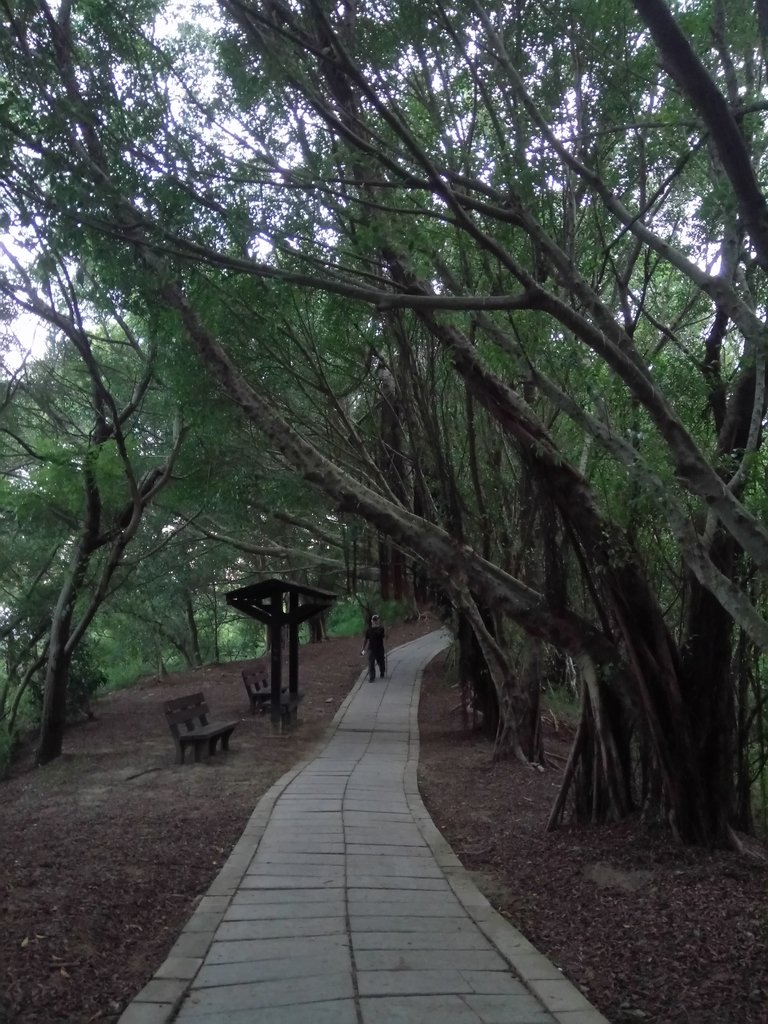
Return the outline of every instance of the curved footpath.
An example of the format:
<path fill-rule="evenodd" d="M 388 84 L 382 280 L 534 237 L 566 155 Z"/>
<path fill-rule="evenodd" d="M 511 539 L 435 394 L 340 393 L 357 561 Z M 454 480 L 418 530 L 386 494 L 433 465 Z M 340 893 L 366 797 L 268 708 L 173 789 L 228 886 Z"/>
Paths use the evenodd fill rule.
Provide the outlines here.
<path fill-rule="evenodd" d="M 297 765 L 261 798 L 239 842 L 158 972 L 121 1016 L 119 1024 L 358 1024 L 608 1024 L 575 987 L 494 910 L 475 887 L 429 817 L 417 791 L 418 697 L 422 669 L 448 642 L 448 635 L 437 631 L 388 653 L 388 679 L 368 683 L 364 673 L 334 718 L 327 743 L 313 760 Z"/>

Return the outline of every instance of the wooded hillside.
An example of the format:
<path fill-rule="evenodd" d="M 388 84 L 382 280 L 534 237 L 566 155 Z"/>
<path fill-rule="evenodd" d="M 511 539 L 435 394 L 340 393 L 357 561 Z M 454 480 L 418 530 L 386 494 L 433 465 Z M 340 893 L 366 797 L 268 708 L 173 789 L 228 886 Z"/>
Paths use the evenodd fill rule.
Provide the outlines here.
<path fill-rule="evenodd" d="M 762 441 L 766 407 L 766 17 L 762 6 L 738 2 L 558 4 L 233 0 L 205 3 L 5 0 L 0 48 L 1 295 L 4 326 L 0 442 L 2 716 L 12 730 L 27 694 L 38 690 L 41 763 L 59 755 L 72 687 L 128 650 L 160 667 L 175 651 L 189 664 L 223 657 L 238 628 L 225 623 L 221 591 L 257 574 L 286 572 L 316 586 L 439 607 L 457 637 L 462 677 L 499 751 L 532 763 L 543 761 L 538 700 L 543 685 L 578 690 L 582 716 L 551 820 L 613 821 L 641 812 L 687 843 L 731 847 L 766 822 L 766 465 Z M 21 358 L 35 322 L 46 347 Z"/>

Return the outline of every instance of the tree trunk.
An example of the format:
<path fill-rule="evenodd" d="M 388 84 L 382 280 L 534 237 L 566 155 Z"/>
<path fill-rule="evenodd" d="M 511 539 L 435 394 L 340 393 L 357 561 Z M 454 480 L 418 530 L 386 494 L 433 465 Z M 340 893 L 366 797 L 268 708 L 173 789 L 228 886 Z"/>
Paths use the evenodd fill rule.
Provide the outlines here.
<path fill-rule="evenodd" d="M 189 592 L 185 590 L 184 599 L 184 604 L 185 612 L 189 633 L 190 644 L 188 658 L 189 663 L 193 667 L 201 667 L 203 660 L 199 643 L 199 636 L 193 603 Z"/>
<path fill-rule="evenodd" d="M 555 828 L 563 816 L 569 793 L 572 797 L 575 820 L 581 823 L 598 823 L 621 820 L 631 809 L 631 779 L 628 749 L 617 742 L 617 737 L 626 736 L 622 727 L 620 707 L 592 661 L 586 656 L 577 659 L 582 685 L 582 708 L 580 721 L 558 795 L 548 821 L 548 829 Z"/>
<path fill-rule="evenodd" d="M 472 709 L 473 721 L 480 720 L 484 734 L 495 739 L 499 722 L 499 708 L 495 690 L 471 621 L 467 611 L 459 608 L 457 612 L 457 624 L 456 635 L 458 646 L 458 657 L 459 677 L 464 704 Z"/>
<path fill-rule="evenodd" d="M 62 641 L 52 642 L 46 671 L 44 700 L 36 760 L 39 765 L 44 765 L 61 755 L 66 724 L 66 704 L 71 658 L 66 652 Z"/>
<path fill-rule="evenodd" d="M 83 544 L 79 544 L 73 556 L 69 578 L 61 591 L 53 616 L 50 634 L 44 688 L 43 705 L 36 759 L 38 764 L 44 765 L 61 755 L 66 722 L 66 704 L 71 656 L 66 649 L 70 631 L 76 590 L 75 579 L 84 569 L 82 561 L 85 556 Z"/>
<path fill-rule="evenodd" d="M 308 620 L 309 636 L 310 643 L 319 643 L 327 639 L 327 635 L 325 623 L 326 613 L 322 612 L 312 617 Z"/>
<path fill-rule="evenodd" d="M 754 833 L 753 794 L 752 789 L 753 776 L 750 755 L 751 751 L 750 737 L 753 718 L 750 708 L 750 699 L 754 683 L 754 675 L 752 671 L 752 660 L 754 648 L 744 632 L 740 629 L 734 666 L 736 677 L 736 702 L 737 706 L 735 730 L 736 734 L 736 762 L 735 803 L 733 822 L 734 827 L 740 831 L 750 834 Z M 760 763 L 758 754 L 758 772 L 765 766 Z M 758 740 L 755 736 L 754 745 L 759 748 Z"/>
<path fill-rule="evenodd" d="M 736 797 L 735 789 L 736 761 L 736 686 L 733 680 L 733 621 L 710 592 L 704 589 L 696 579 L 689 576 L 687 582 L 687 617 L 686 636 L 682 651 L 682 673 L 685 704 L 695 742 L 694 749 L 701 785 L 695 796 L 699 805 L 691 800 L 686 818 L 677 824 L 687 834 L 701 822 L 713 845 L 728 845 L 729 830 L 735 821 Z M 733 578 L 736 558 L 735 545 L 729 537 L 718 534 L 713 543 L 711 555 L 722 572 Z"/>
<path fill-rule="evenodd" d="M 540 708 L 542 677 L 542 645 L 540 640 L 526 636 L 524 640 L 521 666 L 518 676 L 518 688 L 520 692 L 522 710 L 517 722 L 517 732 L 520 748 L 527 761 L 539 764 L 545 764 Z"/>
<path fill-rule="evenodd" d="M 394 600 L 402 603 L 407 600 L 408 589 L 407 584 L 405 556 L 397 546 L 392 546 L 392 573 L 393 595 Z"/>
<path fill-rule="evenodd" d="M 384 602 L 391 600 L 391 547 L 389 539 L 383 535 L 378 538 L 378 545 L 379 559 L 378 559 L 380 578 L 379 583 L 379 592 L 381 600 Z"/>

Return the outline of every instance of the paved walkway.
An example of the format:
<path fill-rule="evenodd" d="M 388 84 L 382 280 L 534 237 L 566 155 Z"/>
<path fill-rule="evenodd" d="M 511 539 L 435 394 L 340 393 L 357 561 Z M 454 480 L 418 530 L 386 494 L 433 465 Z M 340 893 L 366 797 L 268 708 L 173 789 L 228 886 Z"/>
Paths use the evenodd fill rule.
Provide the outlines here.
<path fill-rule="evenodd" d="M 122 1024 L 347 1024 L 608 1024 L 555 967 L 489 907 L 431 821 L 417 792 L 416 769 L 418 754 L 417 704 L 421 669 L 448 642 L 444 633 L 434 633 L 389 652 L 387 680 L 360 680 L 335 717 L 329 741 L 315 759 L 290 771 L 262 798 L 237 846 L 157 974 L 122 1015 Z"/>

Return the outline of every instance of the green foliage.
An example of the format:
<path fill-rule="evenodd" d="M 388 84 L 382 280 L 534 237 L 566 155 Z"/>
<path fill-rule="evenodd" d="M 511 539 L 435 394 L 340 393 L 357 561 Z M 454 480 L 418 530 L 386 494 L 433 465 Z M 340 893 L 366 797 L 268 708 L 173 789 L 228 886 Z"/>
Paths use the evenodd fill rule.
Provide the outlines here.
<path fill-rule="evenodd" d="M 175 434 L 169 409 L 180 407 L 188 439 L 174 466 L 174 485 L 155 506 L 110 584 L 101 651 L 113 684 L 140 670 L 246 656 L 262 644 L 254 625 L 230 616 L 220 596 L 236 581 L 272 573 L 332 587 L 358 587 L 352 572 L 377 566 L 378 517 L 353 538 L 341 516 L 356 514 L 355 488 L 366 488 L 465 546 L 483 555 L 489 579 L 528 573 L 555 615 L 566 610 L 618 637 L 606 579 L 631 549 L 684 652 L 687 572 L 676 514 L 697 541 L 711 532 L 702 464 L 727 481 L 742 463 L 744 441 L 716 437 L 710 378 L 702 369 L 719 289 L 731 289 L 716 381 L 734 411 L 753 400 L 748 372 L 765 339 L 743 313 L 766 308 L 768 287 L 712 138 L 629 4 L 520 5 L 513 19 L 506 3 L 438 5 L 415 0 L 360 7 L 353 26 L 341 23 L 340 7 L 291 3 L 289 32 L 271 31 L 268 18 L 250 35 L 213 5 L 214 28 L 190 12 L 159 32 L 160 1 L 85 0 L 72 8 L 74 47 L 33 4 L 0 40 L 0 175 L 4 189 L 3 229 L 25 260 L 0 270 L 0 294 L 25 295 L 25 273 L 54 305 L 47 356 L 10 381 L 0 411 L 0 551 L 10 625 L 5 652 L 18 677 L 45 641 L 38 633 L 67 582 L 78 581 L 72 607 L 82 614 L 110 562 L 106 551 L 69 563 L 80 538 L 120 537 L 137 482 L 157 469 Z M 761 98 L 765 67 L 751 7 L 736 5 L 716 46 L 710 5 L 677 5 L 675 11 L 723 95 L 741 107 Z M 191 323 L 218 340 L 245 377 L 226 401 L 189 346 Z M 524 297 L 528 309 L 391 309 L 394 296 Z M 559 576 L 554 597 L 529 564 L 537 514 L 549 501 Z M 766 520 L 765 454 L 745 458 L 744 517 Z M 765 177 L 767 144 L 761 112 L 739 111 L 748 160 Z M 347 599 L 332 609 L 328 629 L 337 636 L 363 632 L 360 605 Z M 60 336 L 61 318 L 74 307 L 91 340 L 84 360 Z M 484 373 L 534 419 L 535 431 L 479 385 Z M 263 434 L 240 418 L 248 387 L 271 425 Z M 583 477 L 584 509 L 570 508 L 562 483 L 569 472 Z M 133 409 L 144 366 L 157 358 L 158 378 Z M 349 497 L 333 495 L 317 455 L 330 460 Z M 746 600 L 752 565 L 725 582 Z M 175 287 L 183 288 L 187 330 L 167 300 Z M 343 61 L 317 34 L 339 31 Z M 108 429 L 131 406 L 120 445 Z M 312 458 L 297 459 L 287 440 L 308 445 Z M 584 531 L 577 510 L 606 527 Z M 386 624 L 401 610 L 376 605 Z M 721 276 L 701 287 L 703 266 Z"/>
<path fill-rule="evenodd" d="M 336 602 L 328 613 L 327 622 L 327 631 L 329 636 L 336 637 L 342 637 L 362 634 L 364 630 L 362 610 L 359 603 L 354 598 L 346 598 Z"/>
<path fill-rule="evenodd" d="M 403 621 L 410 611 L 410 607 L 407 602 L 389 601 L 382 601 L 374 595 L 365 594 L 356 598 L 348 597 L 337 601 L 332 607 L 328 615 L 327 628 L 329 636 L 339 637 L 363 634 L 367 624 L 364 614 L 363 605 L 368 604 L 380 618 L 385 629 Z"/>
<path fill-rule="evenodd" d="M 542 711 L 551 713 L 555 720 L 563 721 L 573 726 L 577 725 L 580 717 L 580 698 L 573 691 L 562 688 L 554 688 L 548 687 L 542 694 Z"/>
<path fill-rule="evenodd" d="M 104 676 L 104 682 L 99 687 L 99 694 L 105 694 L 132 687 L 140 677 L 147 674 L 151 669 L 144 659 L 138 658 L 128 659 L 123 657 L 117 658 L 110 656 L 105 648 L 100 643 L 99 648 L 99 660 Z"/>
<path fill-rule="evenodd" d="M 10 766 L 14 745 L 14 738 L 9 732 L 6 723 L 0 720 L 0 780 L 6 776 Z"/>
<path fill-rule="evenodd" d="M 91 716 L 91 701 L 95 694 L 107 683 L 107 675 L 100 666 L 97 649 L 86 639 L 77 646 L 70 665 L 66 705 L 68 721 L 74 720 L 83 715 Z M 38 722 L 42 713 L 44 694 L 44 678 L 39 674 L 31 680 L 29 689 L 31 708 Z"/>

